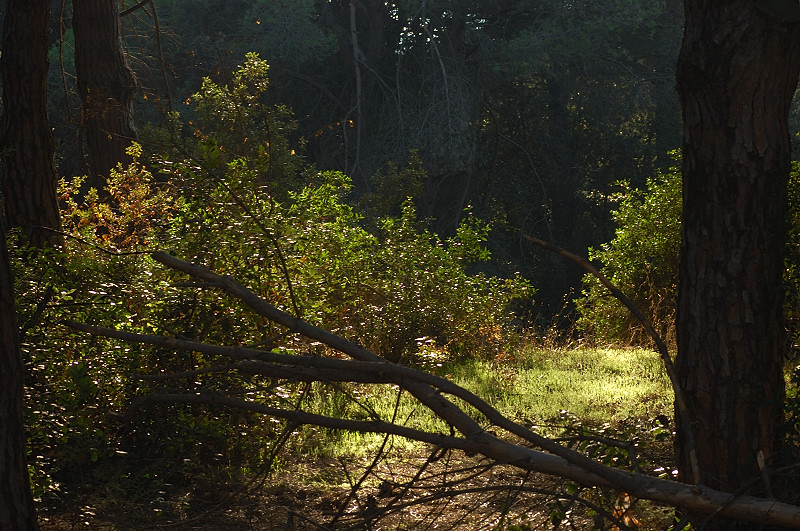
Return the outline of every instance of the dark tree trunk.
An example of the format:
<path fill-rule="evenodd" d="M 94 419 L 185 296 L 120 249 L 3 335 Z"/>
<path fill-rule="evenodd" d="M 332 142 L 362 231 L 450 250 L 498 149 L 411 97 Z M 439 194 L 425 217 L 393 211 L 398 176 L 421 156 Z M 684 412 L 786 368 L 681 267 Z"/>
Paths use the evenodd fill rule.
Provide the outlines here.
<path fill-rule="evenodd" d="M 54 143 L 47 114 L 46 89 L 48 69 L 48 34 L 49 0 L 7 0 L 1 63 L 3 86 L 3 114 L 0 123 L 0 157 L 3 166 L 2 183 L 5 211 L 4 221 L 11 227 L 20 227 L 31 243 L 40 246 L 59 239 L 55 233 L 41 228 L 60 229 L 60 219 L 56 196 L 56 173 L 54 165 Z"/>
<path fill-rule="evenodd" d="M 760 477 L 757 459 L 761 453 L 768 464 L 774 453 L 785 392 L 782 370 L 784 347 L 782 310 L 783 294 L 782 284 L 786 194 L 790 160 L 788 109 L 796 87 L 800 60 L 800 33 L 797 26 L 782 22 L 757 10 L 754 0 L 685 0 L 686 28 L 678 66 L 677 86 L 683 113 L 683 220 L 677 320 L 678 352 L 676 366 L 693 418 L 690 427 L 680 418 L 677 451 L 683 481 L 693 481 L 688 452 L 682 433 L 691 428 L 696 436 L 701 481 L 710 487 L 733 492 Z M 758 480 L 756 489 L 764 491 L 764 484 Z"/>
<path fill-rule="evenodd" d="M 75 58 L 78 88 L 81 97 L 83 109 L 82 119 L 89 156 L 89 183 L 99 189 L 105 184 L 110 169 L 115 167 L 118 162 L 128 162 L 125 151 L 137 137 L 132 114 L 132 103 L 136 87 L 135 79 L 126 61 L 122 48 L 120 26 L 120 3 L 115 0 L 73 0 L 73 23 L 75 38 Z"/>
<path fill-rule="evenodd" d="M 5 235 L 0 230 L 0 530 L 25 530 L 38 529 L 30 487 L 26 459 L 22 406 L 23 394 L 23 366 L 19 348 L 13 301 L 12 278 L 7 255 Z"/>

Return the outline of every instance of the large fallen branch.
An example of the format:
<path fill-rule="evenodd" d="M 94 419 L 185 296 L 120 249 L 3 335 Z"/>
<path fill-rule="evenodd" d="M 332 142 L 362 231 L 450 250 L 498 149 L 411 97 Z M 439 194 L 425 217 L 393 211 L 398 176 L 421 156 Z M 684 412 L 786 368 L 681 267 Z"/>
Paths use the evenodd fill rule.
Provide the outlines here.
<path fill-rule="evenodd" d="M 771 499 L 735 495 L 710 489 L 701 485 L 689 485 L 608 467 L 540 435 L 510 420 L 477 396 L 443 378 L 391 363 L 358 345 L 279 310 L 231 278 L 218 275 L 202 267 L 175 258 L 165 253 L 154 253 L 153 258 L 170 267 L 207 282 L 209 287 L 220 289 L 240 299 L 257 313 L 302 335 L 350 356 L 352 360 L 282 354 L 240 347 L 227 347 L 167 337 L 144 335 L 70 322 L 68 326 L 89 333 L 131 342 L 225 356 L 234 361 L 224 368 L 273 377 L 327 382 L 346 381 L 395 384 L 407 391 L 460 434 L 460 436 L 424 432 L 380 420 L 355 420 L 330 417 L 209 393 L 158 393 L 141 397 L 132 403 L 127 415 L 131 415 L 140 407 L 153 402 L 217 404 L 259 412 L 300 424 L 309 424 L 367 432 L 389 433 L 449 448 L 456 448 L 482 455 L 496 462 L 572 480 L 584 485 L 613 487 L 637 497 L 701 512 L 759 523 L 800 529 L 800 508 Z M 543 450 L 536 450 L 486 431 L 479 422 L 454 403 L 448 396 L 457 398 L 477 410 L 489 423 Z"/>

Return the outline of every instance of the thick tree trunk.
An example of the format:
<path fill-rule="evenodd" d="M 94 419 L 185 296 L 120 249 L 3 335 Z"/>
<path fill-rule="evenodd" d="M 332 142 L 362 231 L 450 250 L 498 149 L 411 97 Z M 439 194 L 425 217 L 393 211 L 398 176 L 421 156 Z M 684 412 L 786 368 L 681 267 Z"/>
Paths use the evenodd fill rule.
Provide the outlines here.
<path fill-rule="evenodd" d="M 753 0 L 685 0 L 686 29 L 678 66 L 677 86 L 683 111 L 683 216 L 677 326 L 678 341 L 677 372 L 693 416 L 690 427 L 680 418 L 677 451 L 683 481 L 694 481 L 683 432 L 694 429 L 702 482 L 711 487 L 732 492 L 760 477 L 758 459 L 761 454 L 769 465 L 776 447 L 776 430 L 781 419 L 784 391 L 782 369 L 784 346 L 782 310 L 783 294 L 782 280 L 786 191 L 790 159 L 788 109 L 796 87 L 800 57 L 800 33 L 796 25 L 786 24 L 758 11 Z M 759 480 L 757 490 L 767 490 Z"/>
<path fill-rule="evenodd" d="M 23 394 L 23 366 L 18 343 L 17 328 L 15 323 L 12 287 L 13 283 L 7 255 L 5 235 L 0 230 L 0 488 L 0 529 L 25 531 L 38 528 L 30 487 L 26 459 L 22 406 Z"/>
<path fill-rule="evenodd" d="M 122 49 L 120 26 L 120 3 L 114 0 L 74 0 L 73 5 L 73 23 L 75 38 L 75 58 L 78 87 L 83 107 L 83 122 L 89 155 L 89 183 L 100 189 L 105 183 L 110 170 L 119 162 L 125 163 L 128 159 L 125 151 L 137 137 L 132 114 L 132 105 L 136 84 Z"/>
<path fill-rule="evenodd" d="M 41 228 L 60 229 L 60 217 L 56 197 L 56 173 L 54 165 L 54 142 L 47 115 L 46 88 L 48 68 L 48 36 L 49 0 L 7 0 L 1 63 L 3 85 L 3 114 L 0 123 L 0 157 L 3 166 L 2 187 L 5 203 L 5 221 L 7 225 L 21 228 L 32 244 L 39 246 L 59 239 L 55 233 Z"/>

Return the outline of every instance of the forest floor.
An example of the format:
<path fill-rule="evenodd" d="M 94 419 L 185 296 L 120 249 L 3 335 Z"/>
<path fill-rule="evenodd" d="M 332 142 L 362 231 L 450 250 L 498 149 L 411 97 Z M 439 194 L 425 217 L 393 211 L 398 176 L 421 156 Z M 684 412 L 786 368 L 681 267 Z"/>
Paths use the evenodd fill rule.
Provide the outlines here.
<path fill-rule="evenodd" d="M 640 500 L 628 508 L 629 501 L 622 493 L 599 489 L 580 489 L 560 479 L 538 474 L 529 474 L 509 466 L 490 466 L 482 459 L 456 451 L 443 454 L 420 447 L 418 452 L 389 453 L 380 460 L 361 458 L 297 458 L 272 474 L 255 475 L 246 482 L 229 482 L 176 489 L 169 485 L 156 496 L 114 495 L 113 486 L 98 480 L 93 491 L 90 485 L 72 503 L 40 515 L 41 528 L 46 531 L 79 530 L 318 530 L 334 529 L 493 530 L 520 531 L 554 529 L 554 523 L 560 519 L 566 529 L 613 529 L 611 521 L 601 517 L 601 513 L 622 515 L 623 522 L 632 528 L 655 530 L 669 528 L 673 510 Z"/>
<path fill-rule="evenodd" d="M 553 529 L 559 521 L 563 529 L 612 529 L 609 517 L 626 513 L 616 528 L 665 529 L 670 525 L 673 511 L 641 500 L 630 503 L 623 493 L 600 489 L 582 489 L 558 478 L 528 473 L 506 465 L 491 466 L 486 460 L 457 451 L 441 452 L 428 446 L 397 440 L 382 447 L 381 438 L 344 433 L 337 437 L 324 436 L 313 456 L 307 451 L 309 438 L 298 437 L 293 448 L 285 448 L 273 473 L 230 467 L 196 466 L 203 458 L 193 455 L 191 467 L 179 460 L 148 458 L 147 451 L 76 471 L 69 481 L 73 491 L 41 505 L 40 520 L 42 530 L 219 530 L 432 529 L 522 531 Z M 637 442 L 639 459 L 650 469 L 672 470 L 671 438 L 655 438 L 660 420 L 671 414 L 668 386 L 657 356 L 648 351 L 584 349 L 554 352 L 534 351 L 515 358 L 513 364 L 467 362 L 445 368 L 446 376 L 485 398 L 510 417 L 527 424 L 531 418 L 551 419 L 539 427 L 549 436 L 576 443 L 591 434 Z M 387 417 L 410 418 L 425 427 L 425 414 L 413 404 L 401 404 L 403 412 L 391 409 L 401 402 L 391 391 L 384 396 L 373 393 L 370 405 Z M 601 444 L 590 450 L 597 459 L 614 459 L 616 454 Z"/>

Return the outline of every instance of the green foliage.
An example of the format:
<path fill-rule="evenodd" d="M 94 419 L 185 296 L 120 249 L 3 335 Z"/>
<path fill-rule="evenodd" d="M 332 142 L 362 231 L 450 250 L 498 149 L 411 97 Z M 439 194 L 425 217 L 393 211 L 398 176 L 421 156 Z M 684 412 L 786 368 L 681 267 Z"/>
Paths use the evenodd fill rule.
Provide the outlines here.
<path fill-rule="evenodd" d="M 400 208 L 404 201 L 410 198 L 416 200 L 421 196 L 427 175 L 423 167 L 421 159 L 417 150 L 412 150 L 406 166 L 399 168 L 391 162 L 385 170 L 376 174 L 372 179 L 372 191 L 362 196 L 358 204 L 365 212 L 367 217 L 376 219 L 388 216 L 395 216 L 400 214 Z"/>
<path fill-rule="evenodd" d="M 149 458 L 194 454 L 198 459 L 187 463 L 187 468 L 197 471 L 211 466 L 220 451 L 233 456 L 248 451 L 256 460 L 261 454 L 256 440 L 236 441 L 233 435 L 249 431 L 249 426 L 265 426 L 240 413 L 210 415 L 201 408 L 176 407 L 167 414 L 157 408 L 120 426 L 108 415 L 122 412 L 135 397 L 148 388 L 135 375 L 176 370 L 211 361 L 201 356 L 170 354 L 72 332 L 59 324 L 62 319 L 118 327 L 135 332 L 169 334 L 167 318 L 175 311 L 167 287 L 173 276 L 157 266 L 143 251 L 153 249 L 169 236 L 168 226 L 185 206 L 172 193 L 168 184 L 159 184 L 139 161 L 140 149 L 134 145 L 129 152 L 135 160 L 126 168 L 113 171 L 107 187 L 108 203 L 99 202 L 95 189 L 78 198 L 82 179 L 61 183 L 60 193 L 64 227 L 70 236 L 61 249 L 32 250 L 10 242 L 15 255 L 17 308 L 23 332 L 23 353 L 29 368 L 26 392 L 27 413 L 29 461 L 37 499 L 69 496 L 76 482 L 87 481 L 92 471 L 120 455 L 141 452 Z M 204 381 L 202 377 L 172 382 L 187 389 Z M 217 385 L 230 385 L 221 378 Z M 257 448 L 248 448 L 249 441 Z"/>
<path fill-rule="evenodd" d="M 600 250 L 590 249 L 589 257 L 602 263 L 602 273 L 634 301 L 666 341 L 675 343 L 674 316 L 676 305 L 680 236 L 681 196 L 681 177 L 679 168 L 673 167 L 669 172 L 648 180 L 646 190 L 638 190 L 623 182 L 623 191 L 616 196 L 620 206 L 611 214 L 618 227 L 613 240 L 601 246 Z M 594 276 L 587 274 L 583 280 L 585 297 L 576 302 L 580 313 L 579 324 L 584 331 L 605 342 L 620 344 L 648 344 L 649 340 L 643 328 L 623 305 L 604 288 Z M 787 328 L 792 338 L 792 348 L 796 350 L 800 309 L 800 207 L 800 161 L 792 163 L 788 187 L 787 240 L 784 283 L 786 294 L 784 312 Z M 679 160 L 678 152 L 672 152 L 673 159 Z"/>
<path fill-rule="evenodd" d="M 788 187 L 787 241 L 785 262 L 786 266 L 785 272 L 786 300 L 784 310 L 784 315 L 787 321 L 787 328 L 790 334 L 794 355 L 800 347 L 800 162 L 793 161 Z"/>
<path fill-rule="evenodd" d="M 455 367 L 445 365 L 453 381 L 490 400 L 497 407 L 512 417 L 527 419 L 535 423 L 560 420 L 562 409 L 569 410 L 587 423 L 600 425 L 604 422 L 621 423 L 626 419 L 642 416 L 652 418 L 662 414 L 671 414 L 671 388 L 658 356 L 651 351 L 642 349 L 578 349 L 562 350 L 540 349 L 524 345 L 490 361 L 470 360 Z"/>
<path fill-rule="evenodd" d="M 511 330 L 513 302 L 534 292 L 520 277 L 505 280 L 467 273 L 473 263 L 490 258 L 484 246 L 490 228 L 468 213 L 454 237 L 444 241 L 424 229 L 410 200 L 387 208 L 379 217 L 368 220 L 347 202 L 353 184 L 346 174 L 304 168 L 300 144 L 289 140 L 296 126 L 288 109 L 266 103 L 267 65 L 251 53 L 226 86 L 207 79 L 194 97 L 192 136 L 174 139 L 179 117 L 173 115 L 170 131 L 149 131 L 150 141 L 176 140 L 173 148 L 163 148 L 147 167 L 138 144 L 130 148 L 131 164 L 112 170 L 105 195 L 93 190 L 82 193 L 83 179 L 62 180 L 59 191 L 67 240 L 63 248 L 38 252 L 14 244 L 19 312 L 30 379 L 28 389 L 31 465 L 38 496 L 63 495 L 69 484 L 120 455 L 176 460 L 184 473 L 213 480 L 223 469 L 232 474 L 273 465 L 273 442 L 282 440 L 283 425 L 253 414 L 195 406 L 150 406 L 119 427 L 108 414 L 120 412 L 138 395 L 165 390 L 241 390 L 254 400 L 290 407 L 307 396 L 308 389 L 297 383 L 280 384 L 224 371 L 189 373 L 168 381 L 140 379 L 138 375 L 192 371 L 227 361 L 214 356 L 125 345 L 73 332 L 57 324 L 66 319 L 145 333 L 176 336 L 212 343 L 258 345 L 301 354 L 322 349 L 285 331 L 214 290 L 179 286 L 186 278 L 154 263 L 148 253 L 158 248 L 232 276 L 282 309 L 359 342 L 394 361 L 409 361 L 434 348 L 444 358 L 494 356 L 502 347 L 502 336 Z M 422 173 L 416 158 L 395 173 L 412 184 Z"/>
<path fill-rule="evenodd" d="M 672 167 L 670 171 L 649 179 L 645 190 L 638 190 L 623 182 L 623 190 L 615 196 L 620 206 L 611 214 L 618 227 L 614 239 L 597 249 L 590 249 L 589 257 L 602 263 L 602 273 L 636 304 L 666 341 L 674 341 L 674 314 L 676 301 L 681 209 L 681 176 L 678 167 Z M 649 344 L 649 340 L 643 328 L 624 305 L 610 294 L 593 275 L 587 274 L 583 280 L 585 297 L 576 302 L 580 314 L 579 325 L 587 333 L 602 341 L 619 344 Z"/>
<path fill-rule="evenodd" d="M 225 177 L 226 186 L 215 189 L 200 216 L 195 209 L 177 219 L 173 229 L 182 237 L 173 239 L 179 255 L 192 256 L 234 275 L 281 308 L 359 342 L 394 361 L 405 360 L 418 349 L 418 338 L 431 337 L 452 355 L 492 356 L 499 348 L 502 335 L 512 321 L 511 302 L 532 293 L 530 286 L 519 277 L 507 280 L 467 274 L 468 265 L 488 257 L 483 246 L 489 228 L 468 215 L 454 238 L 444 242 L 422 229 L 412 203 L 406 202 L 399 218 L 389 217 L 378 220 L 379 229 L 373 234 L 363 228 L 361 215 L 343 201 L 351 186 L 348 176 L 333 171 L 310 176 L 315 182 L 296 192 L 288 192 L 284 203 L 266 195 L 241 190 L 230 196 L 237 180 L 236 167 L 232 166 L 233 173 Z M 257 341 L 246 333 L 244 321 L 227 325 L 240 331 L 239 341 Z M 218 225 L 228 228 L 219 232 Z"/>
<path fill-rule="evenodd" d="M 367 202 L 368 221 L 345 202 L 353 184 L 343 173 L 300 170 L 301 160 L 284 135 L 291 131 L 291 118 L 265 104 L 261 95 L 268 85 L 266 64 L 250 53 L 244 66 L 235 73 L 231 85 L 223 87 L 207 80 L 194 100 L 205 125 L 185 151 L 196 154 L 192 160 L 168 155 L 159 163 L 181 195 L 185 208 L 172 224 L 171 251 L 232 274 L 278 306 L 360 342 L 392 360 L 405 360 L 417 350 L 417 338 L 428 337 L 453 355 L 492 355 L 498 348 L 501 335 L 511 322 L 510 306 L 515 299 L 532 295 L 531 287 L 519 277 L 505 281 L 467 273 L 468 266 L 490 258 L 484 247 L 489 228 L 468 214 L 453 239 L 442 241 L 421 227 L 412 203 L 403 201 L 418 191 L 425 176 L 419 158 L 412 153 L 408 168 L 391 169 L 376 178 L 377 194 Z M 248 336 L 244 319 L 226 325 L 239 331 L 238 341 L 262 341 Z M 262 175 L 275 173 L 275 165 L 282 167 L 278 183 Z M 253 150 L 254 144 L 271 146 L 270 150 Z M 260 132 L 253 124 L 266 124 Z M 175 326 L 186 327 L 185 319 Z"/>
<path fill-rule="evenodd" d="M 268 86 L 268 64 L 254 53 L 248 53 L 244 64 L 233 72 L 230 84 L 219 84 L 207 77 L 203 79 L 201 90 L 193 95 L 187 103 L 193 102 L 198 118 L 193 134 L 198 139 L 194 156 L 203 161 L 206 169 L 214 170 L 228 163 L 238 166 L 238 176 L 257 184 L 273 183 L 280 180 L 291 179 L 300 169 L 302 161 L 289 146 L 289 136 L 297 130 L 297 124 L 289 108 L 281 105 L 268 105 L 265 100 Z"/>
<path fill-rule="evenodd" d="M 788 187 L 788 226 L 785 275 L 786 295 L 784 311 L 789 337 L 789 347 L 793 366 L 788 375 L 788 383 L 786 391 L 783 451 L 784 462 L 797 462 L 800 457 L 800 367 L 797 363 L 800 349 L 800 162 L 794 160 Z M 797 484 L 798 476 L 796 471 L 791 471 L 779 480 L 789 487 L 784 492 L 793 492 L 793 486 Z M 794 501 L 799 501 L 796 496 Z"/>
<path fill-rule="evenodd" d="M 114 456 L 117 433 L 106 417 L 109 412 L 122 409 L 132 395 L 131 373 L 141 362 L 140 349 L 72 333 L 58 324 L 61 319 L 131 325 L 139 318 L 133 307 L 152 297 L 152 286 L 142 282 L 142 269 L 147 268 L 148 259 L 140 254 L 113 261 L 99 251 L 68 240 L 64 248 L 37 252 L 11 245 L 17 266 L 16 275 L 17 309 L 23 332 L 23 355 L 28 367 L 26 391 L 29 462 L 37 499 L 54 493 L 63 496 L 62 485 L 83 474 L 91 464 Z"/>
<path fill-rule="evenodd" d="M 645 349 L 574 349 L 557 351 L 533 349 L 524 343 L 493 359 L 473 359 L 453 360 L 430 343 L 423 350 L 419 365 L 423 369 L 447 378 L 482 398 L 510 418 L 531 426 L 544 435 L 558 437 L 584 437 L 573 443 L 604 461 L 626 467 L 631 466 L 631 459 L 619 448 L 606 448 L 613 437 L 615 443 L 640 445 L 640 466 L 648 467 L 653 460 L 641 457 L 646 454 L 645 445 L 661 445 L 667 451 L 672 442 L 673 428 L 671 421 L 673 409 L 669 380 L 657 354 Z M 345 413 L 366 419 L 371 411 L 381 418 L 406 418 L 414 427 L 435 431 L 443 427 L 442 422 L 407 394 L 391 387 L 371 385 L 348 386 L 349 396 L 331 391 L 331 387 L 318 382 L 309 405 L 316 413 L 337 415 Z M 303 453 L 322 451 L 330 456 L 360 454 L 379 445 L 382 437 L 368 434 L 325 434 L 328 439 L 320 440 L 323 431 L 316 429 L 316 435 L 302 447 Z M 361 452 L 352 451 L 360 446 Z"/>
<path fill-rule="evenodd" d="M 133 159 L 126 169 L 120 165 L 110 170 L 106 188 L 107 200 L 101 201 L 97 190 L 91 189 L 81 198 L 81 190 L 85 177 L 79 176 L 68 182 L 63 177 L 59 183 L 58 196 L 62 207 L 63 227 L 73 236 L 96 242 L 108 249 L 127 251 L 145 249 L 164 236 L 171 219 L 181 209 L 180 200 L 175 198 L 170 187 L 156 182 L 153 176 L 141 162 L 142 147 L 134 142 L 125 152 Z"/>
<path fill-rule="evenodd" d="M 503 280 L 481 274 L 467 274 L 469 264 L 488 259 L 488 251 L 483 247 L 489 228 L 469 214 L 461 224 L 455 237 L 443 242 L 429 232 L 420 229 L 412 202 L 406 201 L 400 218 L 383 218 L 378 236 L 380 243 L 374 255 L 372 300 L 382 321 L 368 323 L 377 350 L 391 359 L 401 359 L 415 350 L 419 342 L 429 338 L 451 355 L 471 357 L 493 356 L 502 349 L 501 343 L 511 321 L 510 306 L 515 300 L 532 296 L 533 290 L 520 276 Z"/>
<path fill-rule="evenodd" d="M 785 419 L 781 427 L 783 432 L 780 448 L 780 455 L 775 458 L 778 463 L 797 463 L 800 459 L 800 366 L 795 358 L 790 370 L 786 371 L 787 380 L 786 397 L 784 405 L 784 413 Z M 800 504 L 800 494 L 795 487 L 800 479 L 800 471 L 793 467 L 786 467 L 776 478 L 776 487 L 786 494 L 793 494 L 787 501 Z M 798 348 L 795 343 L 794 348 Z"/>

